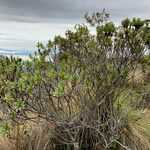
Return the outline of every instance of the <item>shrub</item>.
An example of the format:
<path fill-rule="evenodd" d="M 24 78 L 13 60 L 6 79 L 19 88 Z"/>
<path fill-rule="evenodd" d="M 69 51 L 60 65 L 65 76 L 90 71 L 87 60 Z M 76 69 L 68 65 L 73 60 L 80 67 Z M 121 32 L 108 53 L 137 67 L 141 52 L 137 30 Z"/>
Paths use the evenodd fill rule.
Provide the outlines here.
<path fill-rule="evenodd" d="M 21 61 L 20 59 L 10 58 L 1 58 L 0 71 L 2 72 L 0 81 L 1 87 L 1 92 L 0 100 L 3 107 L 3 115 L 2 119 L 9 122 L 16 122 L 19 124 L 25 120 L 35 121 L 37 119 L 43 119 L 48 124 L 54 126 L 54 140 L 53 144 L 57 147 L 57 145 L 63 149 L 93 149 L 97 147 L 104 149 L 116 149 L 121 147 L 128 149 L 131 147 L 125 142 L 122 143 L 123 136 L 121 132 L 125 124 L 120 124 L 118 116 L 118 110 L 116 109 L 115 102 L 121 95 L 126 84 L 128 80 L 133 78 L 136 71 L 139 68 L 140 62 L 149 44 L 146 37 L 145 28 L 150 28 L 148 23 L 146 21 L 138 19 L 128 20 L 130 19 L 123 20 L 119 28 L 115 26 L 112 22 L 107 21 L 109 15 L 104 11 L 101 13 L 94 13 L 92 17 L 87 14 L 86 13 L 85 18 L 90 25 L 94 26 L 96 34 L 91 34 L 88 25 L 76 25 L 74 31 L 67 31 L 64 37 L 56 36 L 53 41 L 49 41 L 46 46 L 41 43 L 37 43 L 38 51 L 35 55 L 30 56 L 31 61 Z M 30 114 L 35 114 L 34 118 Z"/>

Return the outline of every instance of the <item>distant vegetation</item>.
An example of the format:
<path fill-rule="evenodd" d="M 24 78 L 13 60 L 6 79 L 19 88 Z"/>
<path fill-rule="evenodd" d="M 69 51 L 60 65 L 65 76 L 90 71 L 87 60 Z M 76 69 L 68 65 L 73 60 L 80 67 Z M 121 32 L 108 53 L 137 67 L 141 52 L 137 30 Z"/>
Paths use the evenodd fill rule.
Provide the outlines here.
<path fill-rule="evenodd" d="M 18 57 L 17 56 L 21 58 L 23 58 L 23 60 L 26 60 L 30 57 L 27 57 L 31 54 L 34 54 L 34 51 L 32 50 L 17 50 L 3 49 L 0 48 L 0 55 L 7 56 L 7 57 L 11 57 L 12 54 L 14 57 Z"/>
<path fill-rule="evenodd" d="M 0 139 L 0 149 L 23 150 L 116 150 L 150 150 L 150 82 L 150 58 L 149 54 L 145 55 L 149 50 L 150 46 L 150 20 L 132 19 L 133 20 L 126 19 L 122 21 L 120 26 L 116 27 L 114 23 L 109 21 L 109 15 L 104 11 L 99 13 L 93 13 L 92 15 L 86 14 L 85 18 L 88 24 L 76 25 L 73 31 L 67 30 L 64 37 L 56 36 L 53 41 L 49 41 L 47 45 L 43 45 L 42 43 L 38 43 L 38 52 L 30 56 L 30 61 L 23 61 L 19 58 L 0 56 L 0 130 L 3 136 Z M 95 34 L 90 33 L 89 25 L 93 28 Z"/>

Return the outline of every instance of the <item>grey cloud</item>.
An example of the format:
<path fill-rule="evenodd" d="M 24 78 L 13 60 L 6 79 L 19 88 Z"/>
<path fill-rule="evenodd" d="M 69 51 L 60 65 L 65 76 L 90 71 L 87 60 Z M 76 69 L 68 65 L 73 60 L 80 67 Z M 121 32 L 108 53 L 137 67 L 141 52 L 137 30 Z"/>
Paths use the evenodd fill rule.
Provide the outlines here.
<path fill-rule="evenodd" d="M 46 43 L 49 38 L 53 38 L 56 34 L 63 35 L 66 29 L 72 29 L 73 24 L 83 22 L 83 15 L 87 12 L 92 12 L 101 11 L 104 7 L 109 14 L 110 12 L 111 19 L 117 23 L 123 18 L 129 17 L 130 18 L 136 17 L 145 18 L 149 18 L 150 6 L 150 0 L 0 0 L 0 48 L 13 49 L 19 50 L 23 49 L 27 49 L 36 50 L 35 44 L 39 41 Z"/>
<path fill-rule="evenodd" d="M 69 21 L 72 17 L 73 19 L 79 17 L 80 11 L 77 7 L 78 7 L 75 2 L 71 3 L 70 1 L 60 0 L 61 1 L 50 0 L 27 0 L 4 0 L 6 1 L 0 0 L 1 5 L 0 6 L 1 13 L 1 17 L 2 19 L 6 19 L 18 21 L 23 21 L 23 20 L 28 22 L 33 21 L 47 21 L 59 19 L 69 19 Z"/>
<path fill-rule="evenodd" d="M 112 18 L 117 19 L 121 19 L 119 18 L 138 16 L 143 18 L 147 18 L 149 14 L 150 6 L 150 1 L 148 0 L 142 0 L 144 1 L 138 0 L 125 0 L 127 1 L 121 0 L 90 0 L 38 0 L 0 0 L 0 19 L 3 20 L 8 20 L 20 22 L 55 22 L 59 21 L 68 22 L 75 22 L 80 20 L 85 13 L 86 12 L 99 11 L 105 8 L 111 13 Z"/>

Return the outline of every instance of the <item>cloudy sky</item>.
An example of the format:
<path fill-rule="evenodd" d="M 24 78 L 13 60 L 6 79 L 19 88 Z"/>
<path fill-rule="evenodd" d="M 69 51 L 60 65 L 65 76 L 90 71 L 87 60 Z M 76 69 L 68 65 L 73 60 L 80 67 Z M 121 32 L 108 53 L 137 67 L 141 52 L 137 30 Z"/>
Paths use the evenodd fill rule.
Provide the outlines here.
<path fill-rule="evenodd" d="M 111 19 L 117 23 L 123 18 L 129 17 L 130 18 L 136 17 L 145 18 L 150 18 L 150 0 L 0 0 L 0 48 L 20 50 L 36 50 L 36 44 L 38 41 L 45 42 L 49 39 L 54 37 L 54 36 L 59 34 L 63 35 L 64 31 L 72 28 L 74 24 L 78 23 L 83 22 L 82 16 L 87 12 L 100 11 L 104 8 L 110 13 Z"/>

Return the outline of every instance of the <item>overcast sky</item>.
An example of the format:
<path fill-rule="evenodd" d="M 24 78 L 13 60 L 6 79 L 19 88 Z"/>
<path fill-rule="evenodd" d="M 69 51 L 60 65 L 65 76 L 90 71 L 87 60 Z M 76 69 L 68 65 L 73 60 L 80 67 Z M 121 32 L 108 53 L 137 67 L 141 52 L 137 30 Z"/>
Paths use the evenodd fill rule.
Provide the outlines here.
<path fill-rule="evenodd" d="M 36 44 L 38 41 L 45 42 L 49 39 L 54 37 L 54 35 L 63 34 L 66 29 L 71 29 L 75 23 L 79 23 L 84 21 L 82 18 L 86 12 L 101 11 L 104 7 L 109 14 L 110 12 L 111 19 L 117 23 L 123 18 L 129 17 L 130 18 L 136 17 L 145 18 L 150 18 L 150 0 L 0 0 L 0 48 L 22 50 L 36 50 Z"/>

